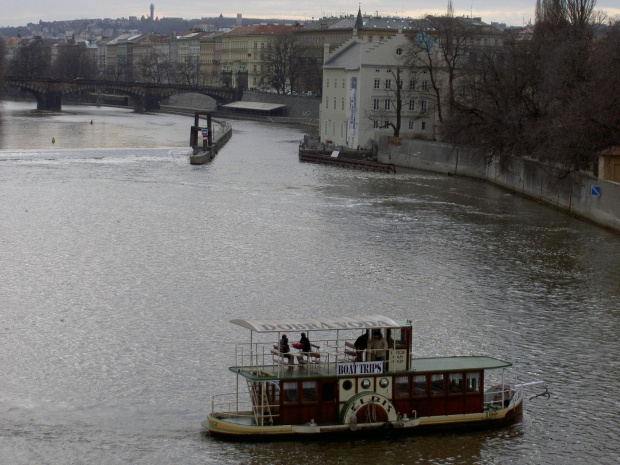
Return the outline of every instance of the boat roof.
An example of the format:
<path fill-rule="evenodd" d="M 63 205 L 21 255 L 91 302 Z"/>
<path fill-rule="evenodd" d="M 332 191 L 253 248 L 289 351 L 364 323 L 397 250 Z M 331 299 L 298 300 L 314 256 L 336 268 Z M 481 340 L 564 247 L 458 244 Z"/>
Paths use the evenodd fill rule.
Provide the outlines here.
<path fill-rule="evenodd" d="M 256 320 L 234 319 L 231 322 L 255 332 L 262 333 L 290 331 L 323 331 L 346 330 L 384 328 L 397 328 L 409 325 L 412 323 L 403 324 L 381 315 L 368 315 L 370 316 L 346 317 L 329 317 L 290 319 L 267 320 Z"/>
<path fill-rule="evenodd" d="M 412 366 L 412 371 L 417 372 L 444 372 L 455 371 L 476 370 L 497 369 L 512 366 L 512 363 L 486 356 L 455 356 L 453 357 L 414 358 L 411 362 Z"/>

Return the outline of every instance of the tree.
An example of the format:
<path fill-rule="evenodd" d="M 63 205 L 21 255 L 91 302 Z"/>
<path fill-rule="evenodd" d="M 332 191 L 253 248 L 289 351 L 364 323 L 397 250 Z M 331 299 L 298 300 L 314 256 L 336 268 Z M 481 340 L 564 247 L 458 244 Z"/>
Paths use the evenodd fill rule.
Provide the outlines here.
<path fill-rule="evenodd" d="M 598 151 L 620 143 L 620 99 L 616 90 L 620 85 L 620 25 L 610 29 L 606 37 L 593 41 L 593 17 L 588 15 L 595 3 L 576 0 L 540 0 L 537 4 L 537 22 L 532 40 L 520 41 L 507 37 L 500 49 L 490 48 L 479 51 L 476 65 L 463 81 L 455 100 L 454 110 L 444 125 L 444 135 L 449 142 L 477 147 L 487 154 L 499 156 L 502 162 L 510 156 L 531 156 L 548 163 L 558 178 L 567 177 L 572 171 L 589 169 L 596 163 Z"/>
<path fill-rule="evenodd" d="M 402 118 L 403 102 L 409 95 L 404 86 L 402 75 L 405 72 L 399 67 L 388 69 L 392 79 L 387 79 L 382 83 L 383 87 L 382 95 L 378 98 L 373 98 L 373 108 L 366 111 L 366 117 L 375 122 L 375 126 L 379 128 L 392 128 L 394 137 L 399 137 L 402 124 Z"/>
<path fill-rule="evenodd" d="M 3 39 L 0 36 L 0 99 L 2 99 L 2 95 L 4 88 L 2 84 L 4 77 L 5 58 L 6 52 L 6 47 Z"/>
<path fill-rule="evenodd" d="M 53 66 L 53 76 L 72 79 L 80 78 L 93 79 L 97 76 L 97 72 L 95 59 L 91 51 L 86 48 L 85 44 L 82 43 L 77 45 L 67 45 L 59 46 L 58 51 L 58 56 Z"/>
<path fill-rule="evenodd" d="M 15 56 L 9 63 L 8 68 L 8 74 L 26 77 L 40 77 L 47 76 L 50 68 L 51 58 L 51 49 L 40 37 L 36 37 L 26 44 L 19 47 Z"/>
<path fill-rule="evenodd" d="M 302 70 L 304 47 L 298 39 L 289 34 L 276 36 L 272 41 L 267 44 L 261 79 L 264 83 L 274 88 L 279 93 L 283 93 L 288 86 L 293 91 L 296 87 Z"/>
<path fill-rule="evenodd" d="M 449 8 L 448 14 L 441 16 L 432 16 L 426 17 L 435 30 L 427 32 L 421 31 L 417 33 L 411 42 L 408 52 L 408 59 L 410 63 L 423 67 L 429 77 L 430 86 L 429 90 L 434 100 L 437 118 L 440 123 L 444 121 L 446 112 L 450 114 L 454 106 L 456 85 L 464 70 L 463 65 L 469 56 L 471 48 L 472 36 L 474 32 L 465 19 L 461 18 L 454 18 Z"/>

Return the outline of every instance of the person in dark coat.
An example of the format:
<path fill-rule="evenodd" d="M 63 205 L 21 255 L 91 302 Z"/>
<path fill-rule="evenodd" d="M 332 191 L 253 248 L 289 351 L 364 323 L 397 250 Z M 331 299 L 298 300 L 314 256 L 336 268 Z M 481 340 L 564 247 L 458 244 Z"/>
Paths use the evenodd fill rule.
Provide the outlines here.
<path fill-rule="evenodd" d="M 283 334 L 279 342 L 279 350 L 283 357 L 288 358 L 289 362 L 290 365 L 294 364 L 294 357 L 290 352 L 290 348 L 287 336 Z"/>
<path fill-rule="evenodd" d="M 363 356 L 364 352 L 367 348 L 368 341 L 369 335 L 367 329 L 362 335 L 358 337 L 354 343 L 354 345 L 357 354 L 356 359 L 357 362 L 363 362 Z"/>

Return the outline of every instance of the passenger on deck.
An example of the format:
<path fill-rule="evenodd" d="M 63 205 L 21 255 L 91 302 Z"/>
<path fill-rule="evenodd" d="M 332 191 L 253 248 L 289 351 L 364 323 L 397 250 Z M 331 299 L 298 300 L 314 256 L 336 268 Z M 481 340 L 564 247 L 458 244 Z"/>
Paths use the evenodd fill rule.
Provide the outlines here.
<path fill-rule="evenodd" d="M 294 365 L 294 356 L 290 353 L 290 349 L 288 339 L 286 335 L 287 334 L 283 334 L 280 340 L 279 345 L 279 350 L 283 357 L 288 359 L 290 365 Z"/>
<path fill-rule="evenodd" d="M 300 341 L 297 345 L 300 349 L 301 353 L 298 357 L 299 363 L 304 363 L 303 356 L 309 357 L 318 355 L 312 349 L 312 345 L 308 338 L 306 334 L 302 332 Z"/>
<path fill-rule="evenodd" d="M 373 331 L 373 336 L 372 340 L 368 344 L 368 349 L 371 355 L 371 360 L 376 361 L 385 361 L 386 357 L 386 353 L 388 346 L 386 339 L 383 336 L 380 330 Z"/>
<path fill-rule="evenodd" d="M 311 345 L 309 339 L 306 335 L 306 334 L 302 332 L 301 334 L 301 338 L 299 342 L 302 346 L 301 351 L 307 353 L 312 351 Z"/>
<path fill-rule="evenodd" d="M 369 333 L 367 329 L 362 335 L 358 337 L 354 343 L 354 345 L 356 352 L 356 362 L 363 362 L 363 358 L 364 352 L 367 348 L 368 344 Z"/>

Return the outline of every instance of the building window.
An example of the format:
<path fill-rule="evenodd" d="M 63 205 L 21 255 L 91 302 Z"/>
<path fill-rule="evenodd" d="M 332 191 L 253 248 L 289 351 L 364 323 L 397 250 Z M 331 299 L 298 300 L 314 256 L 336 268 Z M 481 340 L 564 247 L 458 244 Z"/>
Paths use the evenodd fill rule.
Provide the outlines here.
<path fill-rule="evenodd" d="M 373 109 L 375 110 L 379 110 L 380 100 L 378 99 L 374 99 L 373 105 Z"/>
<path fill-rule="evenodd" d="M 329 97 L 326 97 L 325 108 L 328 109 L 329 107 Z"/>
<path fill-rule="evenodd" d="M 427 91 L 428 89 L 428 82 L 427 80 L 423 80 L 421 86 L 422 90 Z"/>
<path fill-rule="evenodd" d="M 371 36 L 368 37 L 368 42 L 373 42 L 373 37 Z"/>
<path fill-rule="evenodd" d="M 340 137 L 343 138 L 344 136 L 344 122 L 341 122 L 340 129 Z"/>
<path fill-rule="evenodd" d="M 398 48 L 396 51 L 396 55 L 400 56 L 400 54 L 401 56 L 403 52 L 402 48 Z"/>
<path fill-rule="evenodd" d="M 421 122 L 421 129 L 422 131 L 426 130 L 426 122 Z"/>
<path fill-rule="evenodd" d="M 333 105 L 334 111 L 337 107 L 337 99 L 335 96 L 333 99 Z"/>
<path fill-rule="evenodd" d="M 342 109 L 343 110 L 345 110 L 345 100 L 343 96 L 341 103 Z"/>
<path fill-rule="evenodd" d="M 285 382 L 283 388 L 283 397 L 284 403 L 298 403 L 298 387 L 297 382 Z"/>
<path fill-rule="evenodd" d="M 324 128 L 324 136 L 327 136 L 328 125 L 328 121 L 325 121 Z"/>
<path fill-rule="evenodd" d="M 409 398 L 409 376 L 395 376 L 394 394 L 395 398 Z"/>
<path fill-rule="evenodd" d="M 411 130 L 415 129 L 414 128 L 414 120 L 409 120 L 408 127 Z"/>
<path fill-rule="evenodd" d="M 415 88 L 415 82 L 414 80 L 410 80 L 409 83 L 409 90 L 414 90 Z"/>
<path fill-rule="evenodd" d="M 384 122 L 384 126 L 382 127 L 386 128 L 389 128 L 390 123 L 389 120 L 387 120 Z"/>
<path fill-rule="evenodd" d="M 426 100 L 422 100 L 421 103 L 421 111 L 426 111 L 427 107 L 427 103 Z"/>
<path fill-rule="evenodd" d="M 379 122 L 375 120 L 373 123 L 373 128 L 375 129 L 379 128 Z"/>
<path fill-rule="evenodd" d="M 386 79 L 385 83 L 385 87 L 386 89 L 390 89 L 391 87 L 391 79 Z"/>
<path fill-rule="evenodd" d="M 326 78 L 326 88 L 329 88 L 329 78 Z"/>
<path fill-rule="evenodd" d="M 380 79 L 375 79 L 374 82 L 374 88 L 376 89 L 380 88 Z"/>
<path fill-rule="evenodd" d="M 253 48 L 256 49 L 258 48 L 258 44 L 255 42 L 254 41 Z"/>
<path fill-rule="evenodd" d="M 338 84 L 338 80 L 336 77 L 334 80 L 334 88 L 337 88 Z"/>
<path fill-rule="evenodd" d="M 414 111 L 415 107 L 415 102 L 413 99 L 409 101 L 409 109 L 410 111 Z"/>
<path fill-rule="evenodd" d="M 343 77 L 342 84 L 342 88 L 344 89 L 346 85 L 346 81 Z"/>
<path fill-rule="evenodd" d="M 386 110 L 390 110 L 391 106 L 391 101 L 388 99 L 387 98 L 384 102 L 384 109 Z"/>
<path fill-rule="evenodd" d="M 335 137 L 336 131 L 336 124 L 335 120 L 332 124 L 332 137 Z"/>

